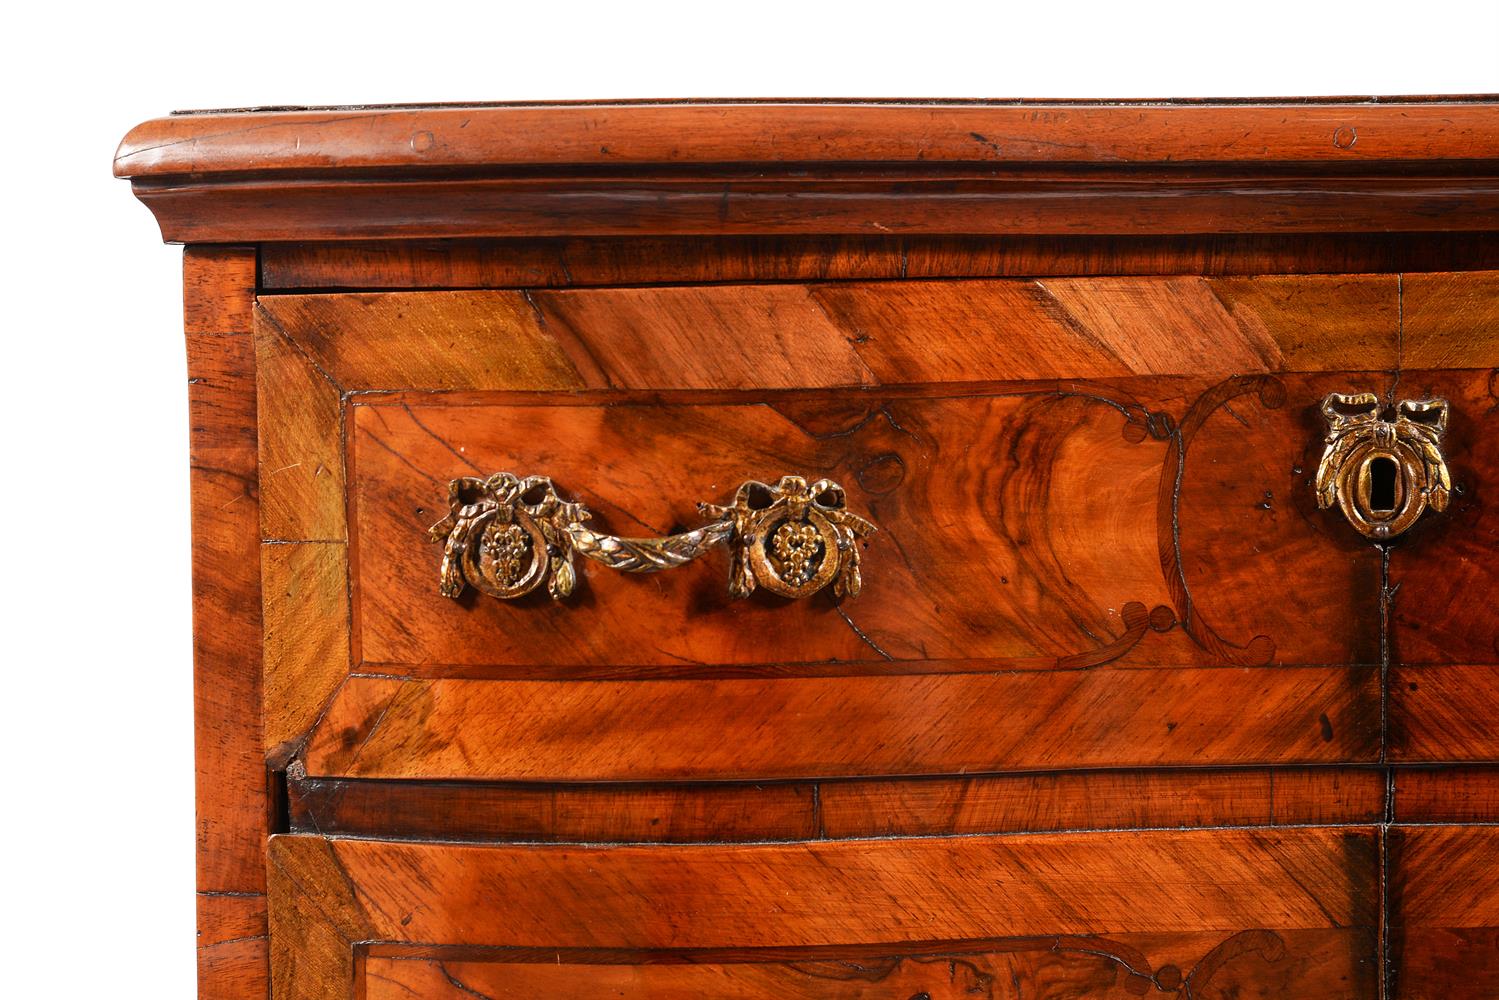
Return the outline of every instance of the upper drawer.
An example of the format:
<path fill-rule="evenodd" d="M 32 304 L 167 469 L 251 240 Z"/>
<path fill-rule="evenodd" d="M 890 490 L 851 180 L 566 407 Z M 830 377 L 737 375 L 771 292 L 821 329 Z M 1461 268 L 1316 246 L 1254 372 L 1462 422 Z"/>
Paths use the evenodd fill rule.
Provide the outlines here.
<path fill-rule="evenodd" d="M 1381 554 L 1316 504 L 1310 484 L 1326 431 L 1317 405 L 1330 391 L 1389 390 L 1396 380 L 1402 295 L 1408 317 L 1474 277 L 1351 277 L 948 282 L 576 291 L 294 296 L 263 299 L 257 333 L 267 638 L 267 733 L 271 746 L 298 741 L 321 718 L 307 757 L 310 773 L 588 780 L 917 773 L 1043 766 L 1361 760 L 1378 754 Z M 442 597 L 428 528 L 446 512 L 449 480 L 501 472 L 550 476 L 566 499 L 588 504 L 594 529 L 629 536 L 664 535 L 703 523 L 697 502 L 726 503 L 740 482 L 790 475 L 837 480 L 851 508 L 880 529 L 860 544 L 865 585 L 858 599 L 730 598 L 726 551 L 651 577 L 580 563 L 581 584 L 568 600 Z M 1408 358 L 1473 344 L 1462 328 L 1405 326 Z"/>
<path fill-rule="evenodd" d="M 662 676 L 883 671 L 893 664 L 919 670 L 1080 669 L 1109 663 L 1230 665 L 1371 663 L 1377 660 L 1378 552 L 1315 511 L 1304 481 L 1322 445 L 1306 414 L 1347 376 L 1241 379 L 1213 386 L 1174 380 L 974 388 L 967 391 L 819 393 L 708 403 L 563 398 L 539 404 L 406 393 L 358 400 L 349 414 L 355 607 L 364 669 L 385 673 L 473 677 Z M 549 476 L 565 499 L 584 502 L 593 513 L 587 527 L 621 536 L 668 536 L 706 523 L 696 503 L 727 504 L 744 480 L 774 483 L 785 473 L 842 485 L 847 509 L 874 523 L 877 532 L 856 540 L 865 585 L 857 598 L 836 599 L 832 588 L 792 601 L 758 589 L 746 600 L 730 596 L 731 552 L 719 546 L 686 565 L 651 575 L 618 572 L 579 558 L 577 592 L 551 601 L 543 585 L 519 600 L 499 600 L 469 592 L 456 602 L 437 593 L 440 547 L 428 542 L 427 529 L 448 511 L 448 481 L 500 472 Z M 515 576 L 537 578 L 547 561 L 542 547 L 516 528 Z M 836 546 L 813 537 L 808 571 L 833 572 Z"/>

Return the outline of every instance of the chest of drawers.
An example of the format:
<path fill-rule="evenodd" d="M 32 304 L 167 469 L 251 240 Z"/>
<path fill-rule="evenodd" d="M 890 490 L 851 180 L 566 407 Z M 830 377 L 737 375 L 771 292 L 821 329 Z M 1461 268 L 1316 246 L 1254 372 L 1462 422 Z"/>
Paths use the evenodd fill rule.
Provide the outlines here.
<path fill-rule="evenodd" d="M 172 116 L 131 131 L 114 164 L 184 252 L 192 433 L 201 995 L 218 998 L 738 998 L 1491 997 L 1499 995 L 1499 685 L 1499 107 L 1478 100 L 1312 104 L 689 103 L 278 110 Z"/>

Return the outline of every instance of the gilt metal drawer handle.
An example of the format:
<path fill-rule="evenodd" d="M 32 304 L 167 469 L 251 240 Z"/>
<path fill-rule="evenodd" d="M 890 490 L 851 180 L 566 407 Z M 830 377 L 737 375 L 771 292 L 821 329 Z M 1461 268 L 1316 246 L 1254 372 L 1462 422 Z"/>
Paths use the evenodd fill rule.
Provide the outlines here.
<path fill-rule="evenodd" d="M 1319 508 L 1338 507 L 1353 526 L 1366 537 L 1379 541 L 1391 540 L 1411 527 L 1428 507 L 1440 512 L 1448 507 L 1451 485 L 1440 442 L 1446 430 L 1449 406 L 1445 399 L 1403 400 L 1395 407 L 1393 419 L 1385 419 L 1378 395 L 1371 393 L 1346 394 L 1330 393 L 1320 406 L 1328 425 L 1326 447 L 1320 461 L 1315 483 Z"/>
<path fill-rule="evenodd" d="M 858 540 L 877 530 L 869 521 L 847 510 L 845 490 L 829 479 L 808 483 L 803 477 L 785 476 L 773 485 L 751 480 L 741 484 L 728 505 L 699 504 L 699 510 L 713 520 L 691 531 L 658 538 L 623 538 L 594 531 L 584 525 L 592 516 L 584 504 L 562 500 L 550 478 L 499 473 L 485 479 L 465 477 L 449 483 L 449 514 L 429 529 L 429 539 L 445 543 L 440 573 L 440 593 L 457 599 L 468 585 L 498 599 L 516 599 L 536 589 L 545 579 L 549 596 L 560 601 L 574 591 L 577 581 L 574 557 L 579 555 L 617 570 L 645 574 L 683 565 L 721 543 L 731 548 L 730 595 L 743 598 L 759 587 L 788 598 L 805 598 L 831 584 L 837 597 L 856 597 L 862 588 Z"/>

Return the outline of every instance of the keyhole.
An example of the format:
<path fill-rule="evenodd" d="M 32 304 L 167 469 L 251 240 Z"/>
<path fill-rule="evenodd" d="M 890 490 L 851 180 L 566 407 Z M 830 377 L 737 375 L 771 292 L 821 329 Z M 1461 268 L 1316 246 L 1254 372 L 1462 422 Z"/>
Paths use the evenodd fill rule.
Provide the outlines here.
<path fill-rule="evenodd" d="M 1395 461 L 1386 457 L 1374 457 L 1369 464 L 1370 488 L 1369 501 L 1372 511 L 1384 513 L 1394 510 L 1396 503 L 1396 482 L 1399 470 Z"/>

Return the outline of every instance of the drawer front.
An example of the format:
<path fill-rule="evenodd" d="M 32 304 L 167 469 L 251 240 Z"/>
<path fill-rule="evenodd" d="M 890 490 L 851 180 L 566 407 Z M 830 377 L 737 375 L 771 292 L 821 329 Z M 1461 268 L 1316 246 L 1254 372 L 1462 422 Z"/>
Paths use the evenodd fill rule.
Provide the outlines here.
<path fill-rule="evenodd" d="M 1415 372 L 1420 392 L 1449 398 L 1453 416 L 1447 435 L 1455 496 L 1445 515 L 1422 525 L 1410 544 L 1393 548 L 1390 558 L 1390 757 L 1397 762 L 1499 762 L 1499 625 L 1499 474 L 1499 331 L 1482 346 L 1488 369 Z M 1499 301 L 1498 284 L 1491 290 L 1492 301 Z"/>
<path fill-rule="evenodd" d="M 1416 1000 L 1493 997 L 1499 994 L 1499 866 L 1494 865 L 1499 846 L 1499 831 L 1493 775 L 1489 773 L 1485 794 L 1449 794 L 1444 803 L 1481 812 L 1484 825 L 1462 826 L 1426 825 L 1392 829 L 1389 848 L 1391 975 L 1394 996 Z"/>
<path fill-rule="evenodd" d="M 1307 515 L 1311 497 L 1293 470 L 1313 467 L 1322 443 L 1306 418 L 1330 387 L 1371 377 L 1338 375 L 1189 385 L 1173 380 L 975 387 L 956 397 L 940 389 L 909 396 L 842 392 L 721 403 L 613 401 L 518 407 L 493 398 L 374 397 L 351 408 L 353 527 L 359 569 L 355 590 L 362 659 L 373 671 L 432 676 L 599 676 L 612 668 L 666 678 L 705 668 L 854 673 L 908 665 L 917 670 L 1079 669 L 1110 664 L 1246 666 L 1375 662 L 1379 553 L 1325 518 Z M 783 473 L 836 481 L 847 490 L 847 506 L 879 527 L 859 545 L 865 587 L 858 598 L 837 602 L 830 591 L 794 602 L 761 594 L 732 599 L 726 549 L 657 576 L 612 572 L 585 560 L 576 600 L 446 600 L 439 594 L 426 529 L 446 511 L 446 483 L 478 471 L 545 475 L 595 513 L 589 526 L 618 535 L 664 536 L 703 524 L 696 502 L 725 503 L 746 478 L 774 483 Z"/>
<path fill-rule="evenodd" d="M 1332 511 L 1317 511 L 1311 483 L 1326 431 L 1318 405 L 1329 392 L 1447 384 L 1458 375 L 1400 368 L 1399 309 L 1460 291 L 1472 276 L 1428 276 L 1404 291 L 1391 276 L 934 282 L 573 291 L 287 296 L 262 299 L 257 330 L 266 612 L 266 739 L 273 756 L 299 749 L 311 776 L 545 781 L 773 779 L 1079 767 L 1377 761 L 1381 730 L 1382 584 L 1435 534 L 1423 524 L 1390 564 Z M 593 510 L 592 529 L 627 536 L 661 536 L 704 524 L 697 503 L 727 503 L 739 483 L 791 474 L 838 481 L 851 509 L 880 529 L 860 543 L 864 587 L 857 598 L 729 596 L 730 556 L 722 547 L 667 572 L 639 577 L 580 560 L 577 590 L 565 600 L 439 594 L 440 549 L 425 533 L 445 512 L 449 480 L 502 472 L 550 476 L 562 495 Z M 1418 360 L 1462 347 L 1461 333 L 1439 330 L 1403 345 Z"/>
<path fill-rule="evenodd" d="M 670 847 L 472 847 L 282 836 L 272 840 L 270 854 L 273 995 L 279 1000 L 355 995 L 369 998 L 562 997 L 859 997 L 1135 997 L 1158 991 L 1204 997 L 1367 998 L 1377 992 L 1377 833 L 1371 828 L 1306 828 L 1297 830 L 1167 831 L 773 845 Z"/>

